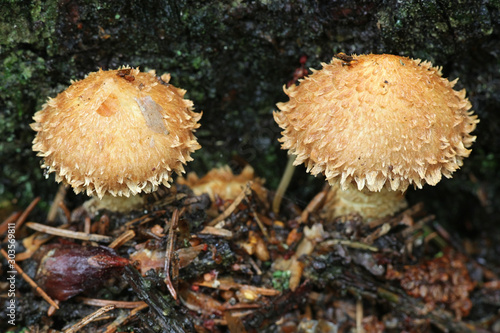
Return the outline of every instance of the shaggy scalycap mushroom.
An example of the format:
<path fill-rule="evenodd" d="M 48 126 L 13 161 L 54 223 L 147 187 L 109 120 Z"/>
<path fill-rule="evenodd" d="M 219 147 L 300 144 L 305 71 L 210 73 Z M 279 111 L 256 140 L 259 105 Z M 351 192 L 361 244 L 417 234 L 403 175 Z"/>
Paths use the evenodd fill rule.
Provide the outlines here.
<path fill-rule="evenodd" d="M 183 98 L 185 91 L 169 84 L 170 75 L 165 74 L 159 79 L 154 72 L 141 73 L 138 69 L 125 67 L 120 69 L 90 73 L 85 79 L 72 83 L 70 87 L 53 99 L 49 100 L 34 116 L 35 123 L 30 125 L 37 133 L 33 143 L 33 150 L 44 158 L 42 168 L 55 173 L 57 182 L 64 181 L 73 187 L 76 193 L 84 191 L 89 195 L 96 195 L 100 197 L 108 193 L 115 196 L 126 196 L 154 191 L 161 184 L 169 186 L 172 172 L 180 173 L 184 172 L 183 164 L 191 160 L 190 154 L 200 147 L 193 133 L 199 126 L 198 121 L 201 117 L 201 113 L 193 113 L 193 102 Z"/>
<path fill-rule="evenodd" d="M 295 166 L 303 163 L 313 175 L 324 174 L 331 185 L 339 184 L 344 190 L 354 183 L 359 190 L 379 191 L 384 187 L 393 191 L 405 191 L 410 184 L 420 188 L 426 183 L 432 185 L 438 184 L 443 174 L 447 178 L 462 165 L 463 159 L 471 154 L 469 148 L 475 140 L 475 136 L 470 135 L 479 121 L 470 109 L 472 104 L 465 97 L 465 90 L 457 91 L 453 89 L 457 79 L 451 82 L 441 76 L 441 68 L 432 67 L 430 62 L 387 54 L 378 55 L 371 54 L 352 57 L 349 61 L 334 58 L 330 64 L 322 64 L 324 68 L 301 80 L 299 86 L 292 86 L 284 91 L 291 100 L 277 105 L 281 112 L 274 112 L 275 120 L 283 130 L 282 148 L 297 156 Z"/>

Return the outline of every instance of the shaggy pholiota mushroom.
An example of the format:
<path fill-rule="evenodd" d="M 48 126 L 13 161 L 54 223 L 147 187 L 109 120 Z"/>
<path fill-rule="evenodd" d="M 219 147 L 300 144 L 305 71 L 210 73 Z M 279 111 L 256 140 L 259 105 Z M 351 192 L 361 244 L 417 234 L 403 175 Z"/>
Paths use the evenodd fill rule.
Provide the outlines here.
<path fill-rule="evenodd" d="M 313 70 L 313 74 L 301 80 L 299 85 L 284 89 L 290 101 L 277 104 L 280 112 L 274 112 L 274 119 L 282 129 L 282 148 L 297 156 L 294 165 L 304 164 L 312 175 L 324 174 L 331 186 L 330 199 L 325 206 L 329 218 L 357 211 L 367 219 L 390 215 L 405 207 L 404 193 L 410 185 L 420 188 L 425 184 L 436 185 L 444 175 L 447 179 L 463 164 L 463 159 L 471 154 L 469 148 L 476 139 L 471 134 L 479 121 L 472 111 L 465 90 L 457 91 L 453 89 L 457 80 L 450 81 L 442 77 L 441 68 L 432 66 L 430 62 L 387 54 L 351 55 L 340 54 L 320 70 Z"/>
<path fill-rule="evenodd" d="M 63 181 L 72 186 L 76 193 L 86 191 L 87 195 L 95 195 L 101 198 L 106 194 L 117 196 L 128 196 L 143 192 L 147 193 L 156 190 L 159 185 L 169 186 L 172 172 L 180 173 L 184 172 L 183 164 L 191 160 L 190 154 L 200 147 L 193 133 L 199 126 L 198 121 L 202 114 L 193 112 L 193 102 L 183 98 L 186 91 L 175 87 L 169 83 L 170 75 L 165 74 L 158 78 L 153 71 L 141 72 L 137 69 L 124 67 L 117 70 L 92 72 L 83 80 L 72 83 L 70 87 L 48 102 L 34 116 L 35 123 L 30 126 L 37 132 L 33 144 L 33 150 L 44 159 L 42 166 L 47 173 L 54 172 L 57 182 Z"/>

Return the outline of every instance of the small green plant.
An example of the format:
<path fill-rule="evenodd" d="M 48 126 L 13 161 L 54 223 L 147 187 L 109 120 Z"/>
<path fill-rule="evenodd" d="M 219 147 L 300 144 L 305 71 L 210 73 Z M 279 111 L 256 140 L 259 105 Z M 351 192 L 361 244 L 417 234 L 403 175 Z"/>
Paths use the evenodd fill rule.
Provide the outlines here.
<path fill-rule="evenodd" d="M 273 276 L 272 280 L 273 288 L 277 290 L 282 291 L 289 289 L 289 281 L 291 274 L 291 272 L 287 270 L 288 271 L 282 271 L 278 270 L 278 271 L 273 272 Z"/>

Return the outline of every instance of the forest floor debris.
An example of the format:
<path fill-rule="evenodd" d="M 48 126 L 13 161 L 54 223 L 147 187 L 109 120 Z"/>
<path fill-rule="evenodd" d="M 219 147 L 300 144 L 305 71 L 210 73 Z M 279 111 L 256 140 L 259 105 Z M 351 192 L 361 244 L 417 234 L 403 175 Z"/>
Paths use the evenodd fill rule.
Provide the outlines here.
<path fill-rule="evenodd" d="M 123 213 L 102 209 L 92 213 L 83 207 L 68 209 L 63 191 L 59 191 L 48 219 L 31 215 L 38 199 L 23 212 L 15 212 L 0 225 L 3 249 L 9 245 L 8 225 L 15 224 L 16 278 L 16 326 L 1 322 L 0 330 L 44 332 L 291 332 L 493 332 L 499 327 L 500 285 L 498 261 L 485 262 L 474 253 L 475 240 L 454 238 L 418 203 L 395 216 L 365 223 L 359 215 L 344 216 L 332 222 L 325 222 L 320 214 L 325 195 L 322 191 L 303 209 L 290 203 L 284 204 L 278 217 L 272 211 L 273 193 L 265 188 L 261 180 L 252 183 L 251 179 L 234 191 L 233 199 L 221 199 L 216 193 L 195 195 L 188 184 L 177 184 L 146 196 L 146 204 L 141 209 Z M 9 255 L 2 249 L 0 290 L 4 306 L 0 311 L 0 317 L 7 318 Z"/>

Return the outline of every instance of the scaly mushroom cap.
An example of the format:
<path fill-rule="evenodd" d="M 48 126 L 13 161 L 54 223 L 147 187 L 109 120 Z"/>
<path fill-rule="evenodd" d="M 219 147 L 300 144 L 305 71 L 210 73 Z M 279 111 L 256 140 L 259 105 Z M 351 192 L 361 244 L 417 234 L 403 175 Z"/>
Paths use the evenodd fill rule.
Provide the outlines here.
<path fill-rule="evenodd" d="M 339 182 L 344 190 L 350 183 L 356 183 L 359 190 L 366 187 L 371 191 L 379 191 L 385 186 L 394 191 L 404 191 L 411 183 L 420 188 L 426 183 L 436 185 L 443 175 L 448 178 L 462 165 L 462 160 L 470 154 L 469 148 L 476 138 L 470 135 L 479 121 L 470 109 L 472 104 L 465 98 L 466 90 L 456 91 L 452 88 L 457 80 L 451 82 L 441 76 L 441 69 L 434 67 L 428 62 L 388 54 L 376 55 L 356 55 L 350 63 L 334 58 L 330 64 L 322 64 L 324 68 L 301 80 L 299 86 L 292 86 L 284 91 L 291 100 L 277 105 L 281 112 L 274 112 L 274 119 L 283 130 L 282 148 L 297 156 L 295 166 L 305 162 L 308 171 L 315 175 L 323 172 L 331 185 Z"/>
<path fill-rule="evenodd" d="M 206 192 L 214 203 L 216 195 L 224 200 L 233 200 L 240 194 L 242 190 L 249 181 L 253 182 L 252 188 L 263 201 L 265 201 L 266 191 L 264 187 L 264 180 L 254 175 L 254 170 L 252 166 L 246 165 L 239 175 L 234 175 L 231 168 L 227 165 L 218 168 L 210 170 L 206 175 L 200 178 L 193 172 L 188 173 L 186 178 L 179 177 L 176 182 L 183 185 L 187 185 L 192 190 L 195 195 L 200 195 Z"/>
<path fill-rule="evenodd" d="M 190 153 L 201 147 L 192 132 L 199 127 L 198 121 L 201 117 L 201 113 L 193 113 L 193 102 L 182 98 L 186 92 L 169 84 L 170 75 L 165 74 L 158 80 L 154 72 L 142 73 L 137 69 L 126 67 L 116 70 L 92 72 L 83 80 L 72 83 L 70 87 L 53 99 L 49 100 L 34 116 L 35 123 L 30 125 L 37 133 L 33 143 L 33 150 L 44 158 L 42 166 L 48 172 L 55 172 L 57 182 L 64 181 L 73 187 L 76 193 L 86 190 L 87 195 L 95 194 L 101 198 L 104 194 L 109 193 L 115 196 L 123 196 L 156 190 L 159 184 L 169 186 L 170 176 L 173 171 L 179 174 L 184 172 L 183 164 L 191 160 Z"/>

